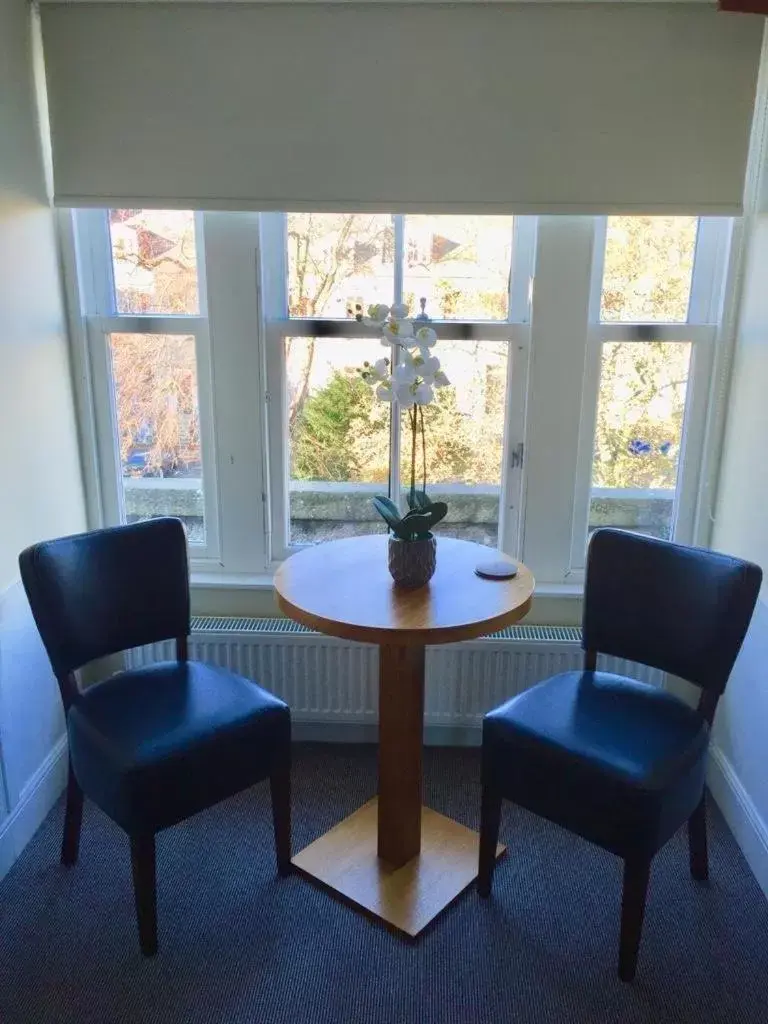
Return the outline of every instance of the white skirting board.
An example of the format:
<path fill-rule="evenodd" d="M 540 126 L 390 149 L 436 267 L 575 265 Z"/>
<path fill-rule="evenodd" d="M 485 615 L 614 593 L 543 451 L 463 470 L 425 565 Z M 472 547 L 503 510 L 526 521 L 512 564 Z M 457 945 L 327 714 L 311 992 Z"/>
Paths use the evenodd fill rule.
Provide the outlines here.
<path fill-rule="evenodd" d="M 65 787 L 68 766 L 66 736 L 62 736 L 23 789 L 18 802 L 10 814 L 0 822 L 0 879 L 6 874 L 47 816 Z"/>
<path fill-rule="evenodd" d="M 730 762 L 714 742 L 710 748 L 707 781 L 711 793 L 722 812 L 764 894 L 768 897 L 768 824 L 762 818 Z"/>

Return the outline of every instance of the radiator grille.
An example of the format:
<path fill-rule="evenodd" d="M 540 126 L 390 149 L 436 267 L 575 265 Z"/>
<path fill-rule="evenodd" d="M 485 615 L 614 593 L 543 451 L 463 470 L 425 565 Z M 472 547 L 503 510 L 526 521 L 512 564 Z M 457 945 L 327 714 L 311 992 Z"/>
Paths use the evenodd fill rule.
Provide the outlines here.
<path fill-rule="evenodd" d="M 321 636 L 321 634 L 287 618 L 250 618 L 199 616 L 192 618 L 192 633 L 201 632 L 223 634 L 280 634 Z M 524 641 L 581 643 L 581 628 L 574 626 L 531 625 L 513 625 L 488 635 L 487 639 L 500 639 Z"/>
<path fill-rule="evenodd" d="M 375 723 L 377 718 L 378 676 L 378 649 L 371 645 L 356 644 L 320 634 L 283 618 L 262 619 L 195 617 L 190 640 L 190 658 L 219 665 L 254 680 L 289 703 L 294 721 L 326 723 Z M 511 626 L 493 635 L 469 642 L 427 648 L 425 723 L 432 726 L 477 727 L 486 711 L 552 674 L 581 668 L 580 628 L 559 626 Z M 659 685 L 664 684 L 661 671 L 610 657 L 600 656 L 597 667 Z M 126 659 L 131 668 L 175 657 L 173 643 L 169 641 L 133 650 Z"/>

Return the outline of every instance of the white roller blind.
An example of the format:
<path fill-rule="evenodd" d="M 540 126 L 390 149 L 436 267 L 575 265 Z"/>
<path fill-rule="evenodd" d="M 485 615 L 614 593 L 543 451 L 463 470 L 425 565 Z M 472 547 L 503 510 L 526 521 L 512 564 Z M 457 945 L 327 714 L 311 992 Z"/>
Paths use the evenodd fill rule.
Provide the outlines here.
<path fill-rule="evenodd" d="M 42 12 L 52 135 L 56 202 L 60 205 L 104 205 L 200 208 L 554 212 L 737 213 L 740 206 L 763 20 L 723 14 L 704 4 L 628 4 L 392 5 L 336 4 L 45 5 Z"/>

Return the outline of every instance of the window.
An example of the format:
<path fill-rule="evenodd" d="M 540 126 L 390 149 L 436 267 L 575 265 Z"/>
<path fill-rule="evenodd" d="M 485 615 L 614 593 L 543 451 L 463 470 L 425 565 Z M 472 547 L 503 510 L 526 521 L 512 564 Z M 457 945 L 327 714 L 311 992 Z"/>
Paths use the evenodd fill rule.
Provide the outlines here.
<path fill-rule="evenodd" d="M 496 547 L 499 541 L 499 517 L 503 466 L 508 364 L 508 343 L 477 340 L 438 343 L 441 364 L 452 383 L 449 387 L 437 390 L 434 404 L 423 409 L 427 433 L 426 470 L 430 497 L 448 503 L 448 514 L 441 527 L 442 534 L 470 540 Z M 401 452 L 401 484 L 404 500 L 409 486 L 411 432 L 407 413 L 403 413 Z M 416 485 L 422 486 L 417 476 Z"/>
<path fill-rule="evenodd" d="M 353 318 L 356 305 L 366 309 L 368 305 L 387 300 L 381 296 L 392 296 L 394 291 L 393 220 L 389 215 L 289 213 L 287 217 L 288 305 L 290 316 L 305 317 Z"/>
<path fill-rule="evenodd" d="M 381 347 L 375 339 L 288 338 L 285 343 L 287 397 L 285 433 L 290 447 L 290 545 L 305 544 L 339 537 L 386 531 L 371 502 L 372 496 L 389 491 L 390 406 L 377 402 L 370 387 L 362 380 L 358 368 L 363 360 L 374 361 L 380 357 Z"/>
<path fill-rule="evenodd" d="M 110 210 L 109 218 L 115 310 L 119 314 L 142 314 L 151 313 L 199 315 L 199 286 L 197 272 L 197 252 L 194 215 L 190 211 Z"/>
<path fill-rule="evenodd" d="M 674 509 L 683 432 L 691 354 L 690 342 L 642 341 L 603 342 L 601 360 L 588 524 L 589 533 L 601 526 L 614 526 L 671 540 L 674 530 Z"/>
<path fill-rule="evenodd" d="M 186 525 L 190 544 L 205 544 L 205 529 L 196 352 L 194 335 L 126 333 L 113 333 L 109 336 L 114 404 L 119 451 L 124 517 L 128 523 L 165 515 L 179 516 Z"/>
<path fill-rule="evenodd" d="M 103 515 L 105 522 L 134 522 L 166 515 L 178 516 L 185 525 L 192 554 L 204 560 L 217 557 L 218 539 L 208 328 L 203 287 L 204 276 L 198 272 L 198 257 L 202 238 L 201 219 L 190 211 L 131 210 L 85 211 L 78 215 L 81 240 L 81 286 L 94 387 L 94 413 L 97 427 Z"/>
<path fill-rule="evenodd" d="M 724 223 L 687 217 L 623 217 L 611 217 L 597 224 L 591 303 L 598 314 L 588 328 L 581 430 L 582 468 L 577 479 L 571 565 L 577 572 L 583 567 L 586 539 L 597 527 L 613 526 L 666 539 L 691 540 L 703 436 L 702 412 L 709 386 L 718 318 L 715 295 L 698 279 L 710 272 L 714 251 L 722 245 Z"/>
<path fill-rule="evenodd" d="M 542 585 L 581 584 L 588 536 L 599 526 L 610 525 L 684 541 L 706 543 L 708 526 L 701 484 L 713 376 L 718 366 L 721 312 L 730 249 L 731 221 L 714 218 L 674 217 L 501 216 L 362 213 L 204 213 L 130 209 L 81 211 L 63 221 L 71 241 L 73 322 L 77 379 L 89 386 L 80 408 L 92 519 L 108 524 L 166 515 L 180 516 L 187 530 L 193 571 L 235 580 L 266 572 L 299 546 L 386 529 L 370 502 L 377 493 L 407 501 L 414 439 L 409 413 L 379 402 L 359 373 L 363 363 L 398 355 L 356 317 L 374 303 L 405 302 L 437 327 L 437 354 L 451 382 L 424 411 L 426 447 L 416 434 L 416 483 L 450 507 L 440 533 L 483 543 L 526 560 Z"/>
<path fill-rule="evenodd" d="M 262 251 L 275 251 L 284 230 L 284 271 L 273 273 L 274 259 L 265 273 L 266 356 L 270 401 L 270 487 L 273 554 L 280 558 L 297 545 L 385 529 L 370 501 L 377 494 L 400 495 L 402 506 L 409 483 L 411 432 L 408 422 L 391 421 L 389 405 L 379 403 L 359 372 L 364 362 L 398 354 L 382 350 L 379 332 L 362 326 L 354 317 L 373 304 L 406 301 L 412 314 L 439 320 L 437 353 L 451 382 L 424 411 L 426 448 L 419 442 L 420 485 L 426 460 L 429 495 L 449 502 L 449 513 L 442 532 L 496 547 L 505 528 L 511 539 L 518 527 L 520 472 L 505 472 L 506 408 L 511 343 L 527 349 L 528 296 L 525 288 L 511 289 L 512 278 L 530 279 L 529 249 L 520 241 L 517 267 L 511 262 L 516 228 L 511 217 L 462 217 L 292 214 L 263 217 Z M 516 231 L 526 238 L 526 225 L 518 223 Z"/>
<path fill-rule="evenodd" d="M 405 217 L 405 241 L 407 257 L 403 284 L 404 300 L 414 312 L 418 312 L 418 303 L 423 297 L 434 319 L 457 320 L 506 320 L 508 315 L 509 284 L 511 264 L 512 218 L 488 216 L 427 216 L 415 215 Z"/>

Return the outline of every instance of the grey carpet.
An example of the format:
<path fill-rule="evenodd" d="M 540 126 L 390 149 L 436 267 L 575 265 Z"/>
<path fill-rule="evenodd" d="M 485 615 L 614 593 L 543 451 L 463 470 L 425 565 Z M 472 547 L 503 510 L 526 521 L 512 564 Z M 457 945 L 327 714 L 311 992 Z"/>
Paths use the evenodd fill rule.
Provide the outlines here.
<path fill-rule="evenodd" d="M 262 785 L 158 837 L 160 953 L 152 962 L 140 958 L 135 933 L 127 840 L 99 811 L 87 804 L 79 865 L 68 871 L 57 864 L 63 806 L 58 805 L 0 887 L 0 1021 L 4 1024 L 123 1024 L 283 1024 L 454 1024 L 577 1021 L 648 1024 L 720 1022 L 765 1024 L 768 1019 L 768 906 L 719 814 L 710 815 L 711 883 L 704 887 L 689 880 L 684 834 L 678 835 L 655 861 L 638 978 L 632 987 L 621 984 L 615 974 L 620 865 L 614 858 L 522 811 L 507 805 L 501 830 L 511 852 L 497 872 L 493 899 L 482 903 L 472 890 L 460 898 L 416 945 L 408 945 L 298 877 L 275 880 L 267 785 Z M 375 749 L 368 747 L 301 745 L 295 751 L 294 847 L 299 849 L 365 801 L 375 791 Z M 477 827 L 479 755 L 471 750 L 427 750 L 426 799 L 431 806 Z"/>

